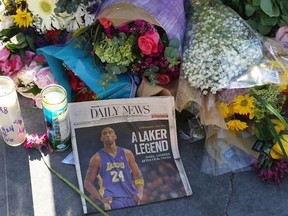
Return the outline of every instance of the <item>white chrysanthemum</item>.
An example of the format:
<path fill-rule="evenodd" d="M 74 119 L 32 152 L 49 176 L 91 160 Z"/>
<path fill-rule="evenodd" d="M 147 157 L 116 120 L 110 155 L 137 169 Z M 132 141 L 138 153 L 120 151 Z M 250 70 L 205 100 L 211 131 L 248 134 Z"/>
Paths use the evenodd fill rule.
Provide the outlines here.
<path fill-rule="evenodd" d="M 59 29 L 62 27 L 60 23 L 61 22 L 61 18 L 55 16 L 54 10 L 56 6 L 56 1 L 54 0 L 36 0 L 38 1 L 32 0 L 27 0 L 28 8 L 32 13 L 34 17 L 36 28 L 41 30 L 43 32 L 50 30 L 54 28 Z"/>
<path fill-rule="evenodd" d="M 64 25 L 67 31 L 71 32 L 76 30 L 83 26 L 85 26 L 89 25 L 93 23 L 96 17 L 88 12 L 86 7 L 81 4 L 82 5 L 79 5 L 77 9 L 74 13 L 70 14 L 67 13 L 67 12 L 60 14 L 64 21 Z"/>
<path fill-rule="evenodd" d="M 5 6 L 2 0 L 0 0 L 0 17 L 1 19 L 4 15 L 6 8 L 5 10 Z"/>

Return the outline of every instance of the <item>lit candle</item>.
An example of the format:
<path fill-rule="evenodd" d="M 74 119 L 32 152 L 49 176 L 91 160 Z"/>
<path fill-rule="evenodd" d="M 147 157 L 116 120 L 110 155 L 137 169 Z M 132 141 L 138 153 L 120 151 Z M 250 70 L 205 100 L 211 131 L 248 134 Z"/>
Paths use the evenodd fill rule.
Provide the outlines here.
<path fill-rule="evenodd" d="M 56 151 L 62 151 L 68 148 L 70 144 L 70 126 L 68 114 L 67 94 L 65 89 L 61 86 L 56 84 L 51 84 L 42 89 L 41 94 L 41 98 L 43 109 L 44 117 L 46 122 L 46 126 L 48 138 L 48 141 L 52 149 Z"/>
<path fill-rule="evenodd" d="M 24 122 L 22 117 L 18 99 L 17 94 L 13 80 L 9 77 L 5 76 L 0 76 L 0 125 L 2 136 L 4 140 L 8 145 L 15 146 L 21 145 L 25 141 L 26 137 L 26 131 L 24 126 Z"/>

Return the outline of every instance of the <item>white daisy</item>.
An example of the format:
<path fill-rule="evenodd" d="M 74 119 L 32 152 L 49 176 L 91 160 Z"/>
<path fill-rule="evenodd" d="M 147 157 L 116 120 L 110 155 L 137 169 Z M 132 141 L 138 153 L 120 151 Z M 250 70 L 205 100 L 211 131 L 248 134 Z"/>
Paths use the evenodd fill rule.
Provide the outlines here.
<path fill-rule="evenodd" d="M 59 17 L 56 17 L 54 10 L 56 7 L 56 1 L 54 0 L 37 0 L 39 1 L 31 0 L 27 0 L 28 8 L 32 13 L 36 22 L 34 24 L 43 32 L 47 31 L 45 30 L 50 30 L 54 28 L 58 29 L 62 27 L 59 23 Z"/>

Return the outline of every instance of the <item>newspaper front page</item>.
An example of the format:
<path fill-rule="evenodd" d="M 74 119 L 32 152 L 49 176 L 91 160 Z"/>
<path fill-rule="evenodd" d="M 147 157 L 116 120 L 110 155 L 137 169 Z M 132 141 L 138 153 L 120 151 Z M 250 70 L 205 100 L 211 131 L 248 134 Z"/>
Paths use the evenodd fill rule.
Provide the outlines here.
<path fill-rule="evenodd" d="M 145 97 L 122 99 L 115 99 L 73 103 L 69 103 L 69 115 L 71 123 L 73 152 L 78 180 L 80 190 L 84 193 L 105 210 L 110 210 L 152 203 L 191 195 L 192 191 L 183 166 L 178 149 L 176 122 L 175 115 L 174 98 L 169 96 L 157 97 Z M 82 198 L 83 210 L 85 214 L 97 211 Z"/>

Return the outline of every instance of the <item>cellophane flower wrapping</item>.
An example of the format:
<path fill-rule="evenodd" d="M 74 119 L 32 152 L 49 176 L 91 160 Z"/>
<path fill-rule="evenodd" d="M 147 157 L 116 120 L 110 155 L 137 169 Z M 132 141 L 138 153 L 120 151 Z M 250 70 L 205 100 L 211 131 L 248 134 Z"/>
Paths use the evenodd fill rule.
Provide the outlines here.
<path fill-rule="evenodd" d="M 274 106 L 280 113 L 286 97 L 280 94 L 287 85 L 287 52 L 279 45 L 272 40 L 263 37 L 258 34 L 234 11 L 217 0 L 213 1 L 207 1 L 193 1 L 188 11 L 187 23 L 181 70 L 176 97 L 176 106 L 179 111 L 198 107 L 199 115 L 201 122 L 206 128 L 207 133 L 205 147 L 207 154 L 203 160 L 202 171 L 216 175 L 231 171 L 242 170 L 254 163 L 263 152 L 251 150 L 255 143 L 259 138 L 259 130 L 254 127 L 262 121 L 264 116 L 273 116 L 257 98 L 262 98 Z M 242 104 L 243 100 L 246 104 Z"/>

